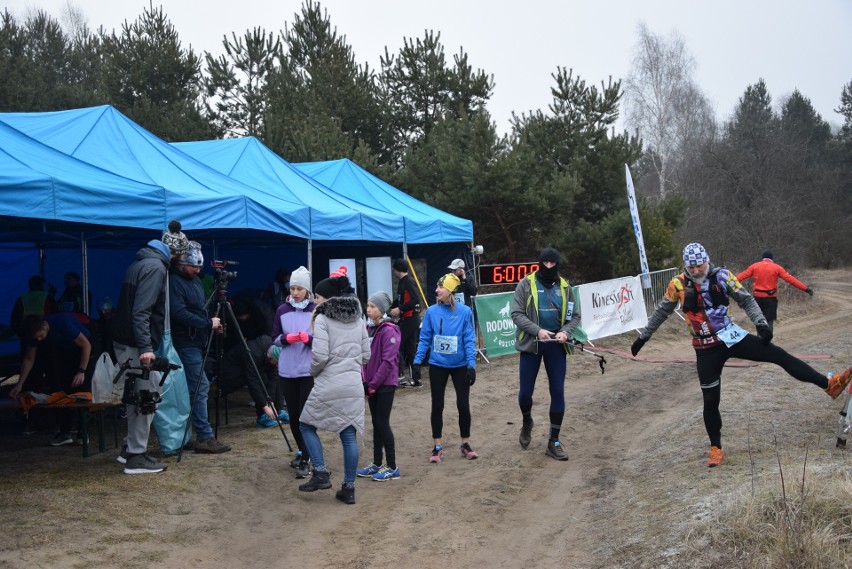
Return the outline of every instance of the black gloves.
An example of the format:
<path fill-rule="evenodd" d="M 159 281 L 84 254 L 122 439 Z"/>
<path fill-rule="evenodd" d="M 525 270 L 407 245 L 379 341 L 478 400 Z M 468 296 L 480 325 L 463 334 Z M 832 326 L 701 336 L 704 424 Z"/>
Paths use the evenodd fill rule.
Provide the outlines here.
<path fill-rule="evenodd" d="M 631 352 L 634 357 L 638 354 L 641 349 L 645 344 L 647 340 L 643 339 L 640 337 L 635 340 L 631 347 Z"/>
<path fill-rule="evenodd" d="M 474 385 L 474 384 L 476 380 L 476 369 L 473 367 L 468 366 L 467 369 L 467 377 L 470 386 Z"/>
<path fill-rule="evenodd" d="M 773 333 L 768 325 L 756 325 L 757 334 L 763 342 L 765 344 L 769 344 L 773 337 Z"/>
<path fill-rule="evenodd" d="M 803 291 L 806 293 L 811 296 L 813 296 L 814 292 L 810 287 L 808 287 Z"/>

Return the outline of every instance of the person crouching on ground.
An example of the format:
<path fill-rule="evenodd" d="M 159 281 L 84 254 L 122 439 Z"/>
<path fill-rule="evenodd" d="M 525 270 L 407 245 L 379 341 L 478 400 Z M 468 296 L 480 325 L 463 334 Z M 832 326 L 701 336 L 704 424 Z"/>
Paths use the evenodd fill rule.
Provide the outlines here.
<path fill-rule="evenodd" d="M 850 368 L 829 378 L 770 342 L 774 336 L 753 296 L 746 291 L 734 274 L 724 267 L 713 266 L 704 247 L 697 243 L 690 243 L 683 251 L 685 271 L 671 279 L 664 296 L 649 319 L 648 324 L 631 346 L 631 351 L 634 357 L 680 303 L 692 338 L 692 345 L 695 350 L 697 371 L 703 398 L 703 418 L 711 446 L 707 466 L 712 467 L 719 466 L 726 458 L 721 442 L 722 418 L 719 410 L 721 389 L 721 371 L 729 358 L 773 363 L 780 366 L 795 379 L 818 386 L 833 398 L 837 398 L 850 381 Z M 750 334 L 732 322 L 729 314 L 729 299 L 736 301 L 756 327 L 757 335 Z"/>
<path fill-rule="evenodd" d="M 344 478 L 341 490 L 337 492 L 336 498 L 347 504 L 355 504 L 355 480 L 359 455 L 356 434 L 364 431 L 364 393 L 360 367 L 370 360 L 370 342 L 361 314 L 361 305 L 356 297 L 340 295 L 351 286 L 346 276 L 323 279 L 315 287 L 316 306 L 313 317 L 313 339 L 310 371 L 314 379 L 314 385 L 299 417 L 301 433 L 312 462 L 313 471 L 310 481 L 299 486 L 299 491 L 308 492 L 331 488 L 330 475 L 324 462 L 323 448 L 316 429 L 321 429 L 338 433 L 342 443 L 344 459 Z"/>
<path fill-rule="evenodd" d="M 394 435 L 390 425 L 390 417 L 395 394 L 398 384 L 398 363 L 401 332 L 398 326 L 385 316 L 391 305 L 390 295 L 382 290 L 369 297 L 366 312 L 369 320 L 368 333 L 370 337 L 370 359 L 364 369 L 363 381 L 371 416 L 374 434 L 373 445 L 373 463 L 357 471 L 358 477 L 371 478 L 380 481 L 400 479 L 400 471 L 396 463 Z M 386 462 L 382 461 L 383 450 Z"/>
<path fill-rule="evenodd" d="M 419 367 L 429 351 L 429 374 L 431 390 L 431 427 L 434 444 L 429 461 L 437 464 L 443 457 L 442 438 L 444 401 L 446 386 L 451 376 L 455 388 L 461 441 L 460 450 L 462 455 L 469 460 L 477 459 L 478 455 L 469 444 L 471 425 L 471 416 L 469 402 L 470 389 L 476 379 L 476 351 L 472 312 L 469 307 L 456 302 L 453 294 L 461 282 L 455 274 L 449 273 L 439 279 L 436 290 L 436 303 L 427 309 L 424 318 L 414 364 Z"/>

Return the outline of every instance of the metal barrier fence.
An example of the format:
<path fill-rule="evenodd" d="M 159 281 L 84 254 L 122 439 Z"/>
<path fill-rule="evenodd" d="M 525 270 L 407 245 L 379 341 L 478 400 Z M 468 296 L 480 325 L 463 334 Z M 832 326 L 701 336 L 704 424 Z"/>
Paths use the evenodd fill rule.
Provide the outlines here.
<path fill-rule="evenodd" d="M 643 294 L 647 315 L 651 315 L 659 302 L 663 297 L 667 287 L 672 278 L 678 274 L 678 268 L 671 268 L 652 272 L 645 275 L 638 275 L 643 281 Z M 650 281 L 650 287 L 644 288 L 644 281 L 643 277 L 648 277 Z"/>

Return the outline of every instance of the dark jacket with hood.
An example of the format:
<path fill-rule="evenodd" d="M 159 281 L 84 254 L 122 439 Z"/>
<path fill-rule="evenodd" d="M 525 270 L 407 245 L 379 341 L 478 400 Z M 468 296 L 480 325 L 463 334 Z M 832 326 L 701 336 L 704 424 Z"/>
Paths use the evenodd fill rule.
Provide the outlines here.
<path fill-rule="evenodd" d="M 137 348 L 140 353 L 153 352 L 159 347 L 163 334 L 165 315 L 165 288 L 169 257 L 167 246 L 159 241 L 152 241 L 137 252 L 136 259 L 126 271 L 119 296 L 118 305 L 112 324 L 113 340 L 119 343 Z"/>
<path fill-rule="evenodd" d="M 201 281 L 198 277 L 188 278 L 177 271 L 173 271 L 169 278 L 170 325 L 175 348 L 206 348 L 212 328 L 212 323 L 205 307 L 206 299 Z"/>

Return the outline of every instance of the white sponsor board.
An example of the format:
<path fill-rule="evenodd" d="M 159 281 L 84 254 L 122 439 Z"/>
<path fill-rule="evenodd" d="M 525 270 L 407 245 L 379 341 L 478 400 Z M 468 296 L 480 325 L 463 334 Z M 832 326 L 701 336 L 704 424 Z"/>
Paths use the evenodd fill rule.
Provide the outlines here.
<path fill-rule="evenodd" d="M 639 277 L 633 276 L 587 284 L 578 286 L 582 318 L 582 327 L 590 340 L 618 334 L 639 328 L 644 328 L 647 324 L 647 315 Z"/>

